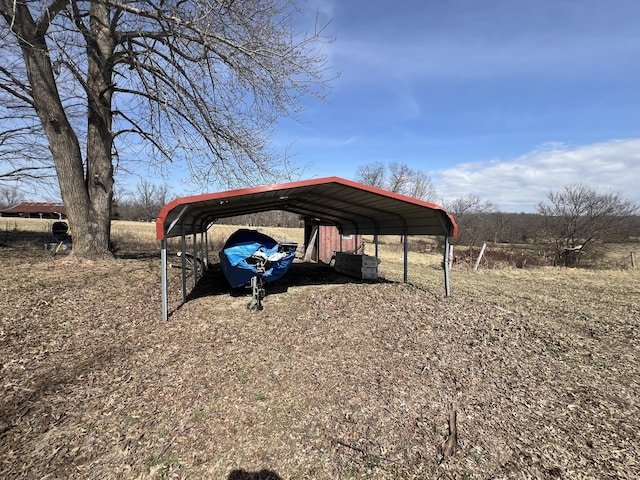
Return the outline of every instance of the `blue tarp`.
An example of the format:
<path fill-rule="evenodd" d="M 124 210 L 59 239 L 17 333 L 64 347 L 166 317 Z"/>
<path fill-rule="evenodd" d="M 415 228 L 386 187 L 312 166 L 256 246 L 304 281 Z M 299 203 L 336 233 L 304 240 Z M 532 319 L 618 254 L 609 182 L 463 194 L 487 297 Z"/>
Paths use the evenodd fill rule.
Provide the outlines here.
<path fill-rule="evenodd" d="M 254 230 L 240 229 L 230 236 L 220 253 L 220 264 L 224 274 L 232 288 L 236 288 L 248 284 L 258 272 L 255 262 L 251 263 L 251 257 L 259 251 L 263 253 L 266 258 L 278 253 L 280 246 L 273 238 Z M 273 282 L 284 275 L 295 258 L 295 248 L 274 262 L 269 262 L 262 276 L 266 282 Z"/>

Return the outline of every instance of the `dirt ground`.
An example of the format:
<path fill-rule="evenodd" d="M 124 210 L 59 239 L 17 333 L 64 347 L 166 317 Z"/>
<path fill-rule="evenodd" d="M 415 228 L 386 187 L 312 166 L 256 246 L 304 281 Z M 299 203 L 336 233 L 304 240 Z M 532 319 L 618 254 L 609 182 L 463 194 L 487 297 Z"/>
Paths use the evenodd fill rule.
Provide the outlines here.
<path fill-rule="evenodd" d="M 186 304 L 179 306 L 178 270 L 171 270 L 171 317 L 161 323 L 159 259 L 155 254 L 123 255 L 113 262 L 76 263 L 40 250 L 0 248 L 0 478 L 205 478 L 229 480 L 299 479 L 554 478 L 632 479 L 640 473 L 640 274 L 637 270 L 596 272 L 560 269 L 485 271 L 453 270 L 451 298 L 444 298 L 440 286 L 441 272 L 432 267 L 423 274 L 437 279 L 434 284 L 406 285 L 390 281 L 360 282 L 323 267 L 295 264 L 280 284 L 269 289 L 261 313 L 246 310 L 247 297 L 226 287 L 216 268 L 199 283 Z M 442 447 L 449 434 L 449 413 L 456 411 L 457 450 L 443 456 Z"/>

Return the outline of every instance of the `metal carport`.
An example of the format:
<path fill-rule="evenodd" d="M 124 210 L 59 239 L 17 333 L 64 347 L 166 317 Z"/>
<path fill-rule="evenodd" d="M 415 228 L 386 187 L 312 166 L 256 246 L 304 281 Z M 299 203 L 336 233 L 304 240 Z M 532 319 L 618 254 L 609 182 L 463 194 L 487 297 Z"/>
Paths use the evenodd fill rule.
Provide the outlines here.
<path fill-rule="evenodd" d="M 186 237 L 193 235 L 193 255 L 198 255 L 197 234 L 201 234 L 200 251 L 205 256 L 206 233 L 209 227 L 219 219 L 252 213 L 274 210 L 288 211 L 336 225 L 341 234 L 382 235 L 404 235 L 404 281 L 407 282 L 408 260 L 407 235 L 424 235 L 443 236 L 445 240 L 444 264 L 445 294 L 450 295 L 448 262 L 449 240 L 457 235 L 457 226 L 453 217 L 437 205 L 337 177 L 323 178 L 177 198 L 163 207 L 156 221 L 156 236 L 161 243 L 162 263 L 162 308 L 163 320 L 168 319 L 167 238 L 181 237 L 183 257 L 186 249 Z M 183 264 L 183 279 L 182 284 L 183 302 L 186 301 L 186 283 Z M 194 269 L 194 283 L 199 272 Z"/>

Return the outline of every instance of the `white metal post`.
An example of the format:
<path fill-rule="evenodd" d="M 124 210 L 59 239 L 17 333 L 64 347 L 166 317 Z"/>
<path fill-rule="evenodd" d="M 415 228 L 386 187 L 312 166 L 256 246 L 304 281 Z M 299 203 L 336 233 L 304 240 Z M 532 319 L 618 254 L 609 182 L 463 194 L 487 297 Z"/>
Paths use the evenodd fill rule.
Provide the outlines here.
<path fill-rule="evenodd" d="M 480 262 L 484 254 L 486 247 L 486 242 L 484 242 L 480 252 L 477 258 L 474 266 L 474 270 L 477 270 Z"/>
<path fill-rule="evenodd" d="M 185 303 L 187 298 L 186 289 L 186 237 L 184 231 L 184 224 L 181 225 L 182 230 L 181 237 L 181 270 L 182 292 L 182 303 Z"/>
<path fill-rule="evenodd" d="M 446 297 L 450 296 L 450 290 L 449 267 L 449 258 L 450 240 L 449 235 L 445 236 L 444 255 L 443 264 L 444 270 L 445 292 Z"/>

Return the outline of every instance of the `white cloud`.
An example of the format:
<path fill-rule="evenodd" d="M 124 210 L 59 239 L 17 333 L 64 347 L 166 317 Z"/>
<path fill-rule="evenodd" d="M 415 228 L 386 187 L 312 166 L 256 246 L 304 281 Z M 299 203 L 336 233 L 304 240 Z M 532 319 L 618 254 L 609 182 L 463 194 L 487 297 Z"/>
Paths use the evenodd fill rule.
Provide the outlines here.
<path fill-rule="evenodd" d="M 438 186 L 438 190 L 445 201 L 461 197 L 470 193 L 478 195 L 484 200 L 492 201 L 501 211 L 517 212 L 522 211 L 531 212 L 539 202 L 545 202 L 548 192 L 572 184 L 580 184 L 587 185 L 599 192 L 618 192 L 628 199 L 640 205 L 640 139 L 615 140 L 583 146 L 574 147 L 558 144 L 543 145 L 541 148 L 511 160 L 496 160 L 458 164 L 454 167 L 436 170 L 429 173 Z"/>

